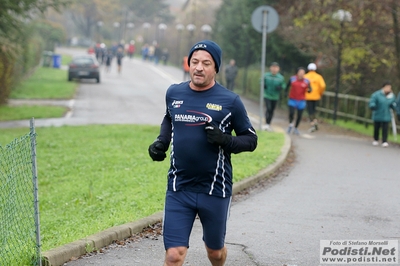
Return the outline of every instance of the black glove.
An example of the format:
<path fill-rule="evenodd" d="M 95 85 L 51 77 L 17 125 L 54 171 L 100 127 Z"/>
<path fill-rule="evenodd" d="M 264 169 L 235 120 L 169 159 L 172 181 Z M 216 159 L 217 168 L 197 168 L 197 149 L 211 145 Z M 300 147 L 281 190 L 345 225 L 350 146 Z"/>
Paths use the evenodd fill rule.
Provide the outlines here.
<path fill-rule="evenodd" d="M 277 91 L 281 91 L 282 90 L 282 86 L 281 85 L 277 85 L 276 87 L 275 85 L 275 90 Z"/>
<path fill-rule="evenodd" d="M 167 150 L 162 142 L 158 139 L 157 139 L 149 146 L 148 151 L 150 156 L 153 160 L 154 161 L 163 161 L 166 157 L 166 150 Z"/>
<path fill-rule="evenodd" d="M 230 143 L 232 137 L 230 135 L 226 134 L 223 133 L 218 127 L 213 125 L 213 124 L 207 122 L 206 125 L 205 129 L 207 134 L 207 141 L 212 144 L 218 145 L 223 147 Z"/>

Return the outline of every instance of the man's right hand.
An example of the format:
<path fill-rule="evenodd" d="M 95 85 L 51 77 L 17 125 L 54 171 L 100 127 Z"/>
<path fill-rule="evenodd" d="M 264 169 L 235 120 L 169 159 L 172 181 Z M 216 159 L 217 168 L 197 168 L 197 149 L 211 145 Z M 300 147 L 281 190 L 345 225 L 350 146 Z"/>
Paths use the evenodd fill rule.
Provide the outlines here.
<path fill-rule="evenodd" d="M 166 157 L 166 150 L 167 150 L 164 145 L 161 141 L 157 139 L 156 141 L 155 141 L 149 146 L 148 151 L 150 156 L 153 160 L 154 161 L 163 161 Z"/>

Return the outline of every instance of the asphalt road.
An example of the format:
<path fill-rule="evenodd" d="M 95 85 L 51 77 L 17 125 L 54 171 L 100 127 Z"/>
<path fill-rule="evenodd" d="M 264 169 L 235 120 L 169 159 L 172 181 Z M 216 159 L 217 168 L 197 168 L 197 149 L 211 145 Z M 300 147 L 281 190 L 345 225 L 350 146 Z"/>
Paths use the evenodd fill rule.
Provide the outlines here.
<path fill-rule="evenodd" d="M 124 58 L 123 65 L 121 73 L 117 73 L 117 67 L 114 59 L 110 72 L 106 72 L 104 67 L 101 72 L 101 83 L 97 84 L 95 80 L 81 80 L 79 89 L 76 94 L 75 99 L 67 101 L 63 100 L 47 103 L 64 105 L 72 109 L 64 118 L 46 119 L 35 119 L 36 126 L 50 126 L 73 125 L 96 124 L 151 124 L 156 125 L 160 124 L 165 110 L 165 103 L 164 98 L 166 89 L 173 83 L 180 83 L 183 76 L 180 70 L 169 66 L 157 65 L 151 62 Z M 29 127 L 29 121 L 11 121 L 0 123 L 0 127 Z M 67 53 L 74 55 L 85 53 L 85 51 L 71 49 L 59 48 L 57 52 Z M 26 101 L 11 101 L 11 104 L 30 103 Z"/>
<path fill-rule="evenodd" d="M 360 138 L 326 130 L 322 126 L 322 130 L 311 135 L 306 134 L 292 137 L 296 159 L 288 171 L 283 172 L 263 190 L 232 205 L 226 240 L 228 248 L 227 265 L 256 265 L 260 266 L 319 265 L 320 240 L 400 240 L 400 234 L 400 149 L 394 145 L 388 148 L 372 147 L 370 139 Z M 96 123 L 104 124 L 117 123 L 160 124 L 164 109 L 164 93 L 169 84 L 181 81 L 182 72 L 178 69 L 137 60 L 125 60 L 122 73 L 118 74 L 115 69 L 110 73 L 103 73 L 101 85 L 90 81 L 83 81 L 72 105 L 72 111 L 67 118 L 35 121 L 37 126 L 61 125 L 66 124 L 72 125 Z M 95 265 L 162 265 L 164 252 L 161 238 L 157 239 L 144 239 L 126 246 L 107 249 L 105 253 L 68 262 L 67 266 Z M 185 265 L 209 265 L 201 239 L 201 227 L 196 221 L 191 240 L 191 246 Z M 256 128 L 258 109 L 257 105 L 249 101 L 244 101 Z M 286 127 L 285 116 L 278 116 L 274 124 Z M 0 123 L 1 127 L 16 126 L 24 122 Z"/>
<path fill-rule="evenodd" d="M 399 148 L 386 149 L 371 146 L 368 141 L 339 136 L 318 134 L 315 139 L 295 138 L 294 143 L 297 159 L 292 171 L 279 182 L 264 191 L 233 207 L 232 211 L 230 231 L 227 238 L 228 242 L 239 243 L 247 247 L 247 251 L 254 257 L 258 265 L 318 265 L 320 240 L 373 240 L 384 239 L 395 240 L 400 238 L 400 198 L 399 187 L 400 183 Z M 245 225 L 240 223 L 240 219 L 245 220 Z"/>
<path fill-rule="evenodd" d="M 295 137 L 293 141 L 296 157 L 293 167 L 287 172 L 283 172 L 261 192 L 252 194 L 246 199 L 233 204 L 227 232 L 228 259 L 226 265 L 255 265 L 260 266 L 319 265 L 320 253 L 320 240 L 400 240 L 400 234 L 400 168 L 399 163 L 400 149 L 396 147 L 384 148 L 371 146 L 369 140 L 355 138 L 343 135 L 334 135 L 317 132 L 313 138 Z M 162 265 L 163 255 L 162 237 L 158 239 L 145 239 L 130 244 L 109 249 L 105 253 L 80 259 L 66 264 L 70 266 L 97 265 Z M 185 265 L 208 265 L 201 239 L 201 228 L 197 221 L 191 237 L 191 245 Z"/>

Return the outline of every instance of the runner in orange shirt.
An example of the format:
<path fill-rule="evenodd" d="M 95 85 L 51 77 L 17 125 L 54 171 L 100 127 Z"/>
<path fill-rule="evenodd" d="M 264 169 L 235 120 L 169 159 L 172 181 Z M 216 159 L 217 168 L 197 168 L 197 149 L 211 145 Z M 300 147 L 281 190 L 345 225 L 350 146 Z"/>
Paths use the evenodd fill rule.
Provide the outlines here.
<path fill-rule="evenodd" d="M 189 68 L 190 70 L 188 63 L 188 56 L 184 56 L 182 62 L 182 68 L 184 73 L 183 77 L 183 81 L 185 81 L 189 80 L 190 77 L 189 72 Z"/>

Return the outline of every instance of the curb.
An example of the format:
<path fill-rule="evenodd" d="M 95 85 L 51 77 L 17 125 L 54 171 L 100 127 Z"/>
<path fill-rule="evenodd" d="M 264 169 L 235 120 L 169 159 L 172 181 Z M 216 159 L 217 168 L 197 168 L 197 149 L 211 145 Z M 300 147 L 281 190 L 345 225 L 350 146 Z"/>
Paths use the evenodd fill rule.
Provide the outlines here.
<path fill-rule="evenodd" d="M 145 228 L 162 220 L 163 212 L 157 212 L 157 213 L 134 222 L 112 227 L 101 232 L 59 247 L 58 247 L 42 253 L 43 261 L 43 265 L 48 266 L 62 266 L 64 263 L 69 261 L 73 257 L 77 258 L 91 251 L 100 249 L 111 244 L 116 240 L 122 240 L 142 231 Z"/>
<path fill-rule="evenodd" d="M 142 231 L 146 227 L 161 221 L 163 217 L 163 212 L 161 211 L 137 221 L 109 228 L 101 232 L 73 242 L 47 251 L 42 254 L 44 266 L 61 266 L 72 258 L 76 258 L 86 254 L 93 250 L 98 250 L 113 243 L 115 240 L 122 240 Z M 281 149 L 281 153 L 275 162 L 255 175 L 233 184 L 233 195 L 235 195 L 241 191 L 254 185 L 261 180 L 267 178 L 277 170 L 285 161 L 291 148 L 291 138 L 286 134 L 284 134 L 284 144 Z"/>
<path fill-rule="evenodd" d="M 232 191 L 233 195 L 235 195 L 241 191 L 254 185 L 259 182 L 259 181 L 268 177 L 274 173 L 285 161 L 288 155 L 291 148 L 291 140 L 288 134 L 286 134 L 283 130 L 279 129 L 279 132 L 277 129 L 276 132 L 284 133 L 284 143 L 284 144 L 281 149 L 281 153 L 278 157 L 275 162 L 255 175 L 247 178 L 238 182 L 233 184 L 233 188 Z"/>

